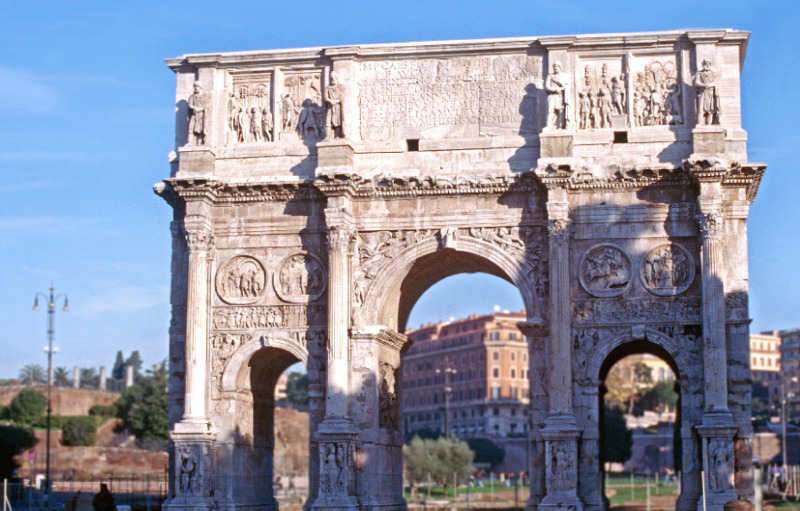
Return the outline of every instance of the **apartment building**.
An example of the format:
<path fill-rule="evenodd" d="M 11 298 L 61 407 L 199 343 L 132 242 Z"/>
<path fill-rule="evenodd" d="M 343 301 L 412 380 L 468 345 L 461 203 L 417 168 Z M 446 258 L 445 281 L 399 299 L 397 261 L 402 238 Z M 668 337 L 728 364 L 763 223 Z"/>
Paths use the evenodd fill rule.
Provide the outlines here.
<path fill-rule="evenodd" d="M 403 404 L 403 431 L 407 435 L 426 430 L 444 433 L 448 428 L 452 435 L 461 437 L 478 436 L 512 437 L 525 435 L 528 431 L 528 359 L 527 342 L 516 325 L 526 317 L 523 311 L 475 315 L 456 320 L 425 325 L 405 331 L 413 343 L 403 358 L 402 396 Z"/>

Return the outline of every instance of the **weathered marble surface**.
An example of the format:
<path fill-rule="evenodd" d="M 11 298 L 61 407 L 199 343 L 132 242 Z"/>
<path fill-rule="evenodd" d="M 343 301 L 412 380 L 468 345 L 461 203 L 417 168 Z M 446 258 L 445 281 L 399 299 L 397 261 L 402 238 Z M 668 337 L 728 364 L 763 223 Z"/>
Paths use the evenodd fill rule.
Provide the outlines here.
<path fill-rule="evenodd" d="M 171 487 L 168 508 L 272 509 L 273 387 L 279 374 L 298 359 L 308 366 L 311 390 L 311 494 L 306 508 L 403 509 L 398 369 L 406 339 L 401 333 L 413 304 L 431 284 L 456 273 L 482 271 L 502 277 L 518 287 L 529 317 L 520 326 L 530 346 L 530 509 L 603 509 L 600 410 L 603 378 L 614 361 L 631 352 L 649 351 L 665 358 L 678 374 L 681 393 L 682 491 L 679 509 L 702 507 L 700 470 L 707 471 L 708 509 L 721 510 L 730 499 L 751 497 L 750 462 L 746 219 L 766 165 L 747 163 L 745 131 L 741 128 L 740 75 L 748 34 L 727 29 L 669 32 L 353 46 L 185 56 L 166 61 L 177 74 L 176 151 L 170 155 L 171 175 L 155 189 L 174 209 L 170 349 Z"/>

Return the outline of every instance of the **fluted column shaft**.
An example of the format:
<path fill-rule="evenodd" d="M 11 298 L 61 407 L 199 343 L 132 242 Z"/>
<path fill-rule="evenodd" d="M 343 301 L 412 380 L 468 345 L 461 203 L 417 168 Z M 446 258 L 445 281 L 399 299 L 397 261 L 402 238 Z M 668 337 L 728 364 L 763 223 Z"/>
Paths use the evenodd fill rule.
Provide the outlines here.
<path fill-rule="evenodd" d="M 550 201 L 547 206 L 548 210 L 550 298 L 549 321 L 549 357 L 550 377 L 549 382 L 550 414 L 572 414 L 572 375 L 570 331 L 570 311 L 569 240 L 569 210 L 567 201 Z"/>
<path fill-rule="evenodd" d="M 209 267 L 214 241 L 211 232 L 206 230 L 186 231 L 186 239 L 188 251 L 188 273 L 186 311 L 185 398 L 183 422 L 207 422 L 206 400 L 207 396 L 206 381 L 208 370 L 208 345 Z"/>
<path fill-rule="evenodd" d="M 328 333 L 329 339 L 327 380 L 328 385 L 327 394 L 326 418 L 341 418 L 347 416 L 347 399 L 349 380 L 349 335 L 350 304 L 349 295 L 351 278 L 350 273 L 349 251 L 353 233 L 349 230 L 338 227 L 331 227 L 328 232 L 329 252 L 329 273 L 330 283 L 328 291 Z"/>

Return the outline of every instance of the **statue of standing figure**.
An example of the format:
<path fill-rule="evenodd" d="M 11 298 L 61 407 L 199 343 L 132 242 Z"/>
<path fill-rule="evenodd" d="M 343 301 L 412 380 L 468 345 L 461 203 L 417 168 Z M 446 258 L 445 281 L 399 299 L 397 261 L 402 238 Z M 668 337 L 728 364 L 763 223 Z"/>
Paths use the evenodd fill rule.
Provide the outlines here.
<path fill-rule="evenodd" d="M 697 95 L 697 125 L 708 125 L 719 124 L 720 110 L 720 103 L 716 83 L 716 73 L 711 67 L 711 62 L 706 58 L 702 63 L 702 69 L 694 76 L 694 84 Z"/>
<path fill-rule="evenodd" d="M 202 84 L 198 81 L 194 81 L 194 93 L 188 99 L 189 116 L 188 139 L 188 143 L 192 145 L 205 145 L 207 132 L 208 128 L 207 113 L 210 101 L 209 95 L 203 91 Z"/>
<path fill-rule="evenodd" d="M 566 76 L 561 73 L 561 64 L 557 62 L 553 64 L 553 71 L 547 77 L 545 81 L 545 90 L 547 94 L 548 115 L 547 124 L 547 128 L 563 129 L 567 129 L 569 124 L 567 109 L 569 101 L 567 91 L 568 81 Z"/>
<path fill-rule="evenodd" d="M 342 98 L 343 94 L 343 88 L 338 79 L 338 75 L 334 70 L 330 74 L 330 84 L 325 90 L 325 100 L 327 107 L 327 124 L 329 128 L 328 134 L 329 138 L 344 138 Z"/>

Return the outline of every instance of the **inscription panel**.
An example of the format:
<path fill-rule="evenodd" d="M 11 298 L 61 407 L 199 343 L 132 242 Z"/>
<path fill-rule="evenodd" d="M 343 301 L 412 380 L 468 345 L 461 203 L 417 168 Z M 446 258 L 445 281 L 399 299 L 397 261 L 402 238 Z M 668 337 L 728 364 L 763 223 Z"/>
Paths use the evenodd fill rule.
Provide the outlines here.
<path fill-rule="evenodd" d="M 541 89 L 542 71 L 542 57 L 537 55 L 517 55 L 512 56 L 460 57 L 445 59 L 400 60 L 361 62 L 358 82 L 361 134 L 364 139 L 377 139 L 398 136 L 472 136 L 502 133 L 516 134 L 536 132 L 536 96 Z"/>

